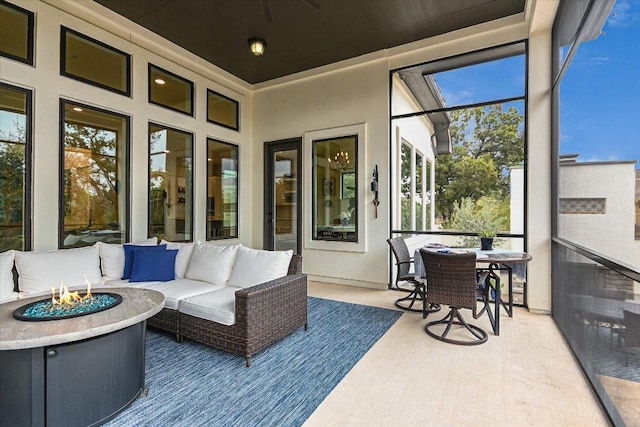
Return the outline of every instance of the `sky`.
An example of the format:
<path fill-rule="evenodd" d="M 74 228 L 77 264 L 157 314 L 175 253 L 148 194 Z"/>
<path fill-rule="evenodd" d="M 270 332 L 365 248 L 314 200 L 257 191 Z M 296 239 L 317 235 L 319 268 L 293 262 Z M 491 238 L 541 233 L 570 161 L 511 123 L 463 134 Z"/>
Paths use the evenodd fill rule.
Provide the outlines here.
<path fill-rule="evenodd" d="M 575 153 L 580 154 L 579 160 L 585 161 L 608 160 L 640 160 L 640 0 L 618 0 L 603 29 L 603 33 L 595 40 L 583 43 L 574 58 L 560 86 L 561 105 L 560 154 Z M 636 164 L 636 168 L 640 168 L 640 164 Z"/>
<path fill-rule="evenodd" d="M 579 154 L 579 161 L 637 160 L 636 168 L 640 168 L 640 0 L 618 0 L 603 29 L 603 33 L 595 40 L 583 43 L 575 56 L 561 84 L 560 126 L 560 154 Z M 522 95 L 524 91 L 525 65 L 523 57 L 516 57 L 436 74 L 436 80 L 447 106 L 466 104 Z"/>

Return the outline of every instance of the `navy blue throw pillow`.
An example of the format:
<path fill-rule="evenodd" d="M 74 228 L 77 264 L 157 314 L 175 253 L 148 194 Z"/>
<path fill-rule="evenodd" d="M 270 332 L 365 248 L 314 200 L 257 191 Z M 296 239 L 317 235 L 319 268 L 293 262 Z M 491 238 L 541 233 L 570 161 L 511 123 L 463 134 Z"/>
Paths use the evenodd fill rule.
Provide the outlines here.
<path fill-rule="evenodd" d="M 130 278 L 133 266 L 135 253 L 137 250 L 148 251 L 166 251 L 166 245 L 152 246 L 145 246 L 137 245 L 125 244 L 123 245 L 125 256 L 125 262 L 123 274 L 122 279 L 125 280 Z"/>
<path fill-rule="evenodd" d="M 159 281 L 168 281 L 175 279 L 175 260 L 178 250 L 152 251 L 142 251 L 136 250 L 131 275 L 129 281 L 134 282 Z"/>

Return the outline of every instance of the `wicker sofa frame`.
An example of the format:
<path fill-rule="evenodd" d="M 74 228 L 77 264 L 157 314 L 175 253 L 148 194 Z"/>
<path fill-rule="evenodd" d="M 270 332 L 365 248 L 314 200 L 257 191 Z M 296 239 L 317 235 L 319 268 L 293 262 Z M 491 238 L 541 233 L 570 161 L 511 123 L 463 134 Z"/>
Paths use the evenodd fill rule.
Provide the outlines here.
<path fill-rule="evenodd" d="M 251 356 L 279 340 L 303 326 L 307 330 L 307 277 L 302 272 L 302 255 L 293 255 L 289 267 L 287 276 L 237 291 L 235 295 L 235 324 L 229 326 L 181 313 L 177 310 L 165 309 L 148 320 L 148 325 L 162 329 L 176 334 L 176 340 L 181 342 L 186 338 L 235 354 L 245 356 L 247 368 L 251 365 Z"/>

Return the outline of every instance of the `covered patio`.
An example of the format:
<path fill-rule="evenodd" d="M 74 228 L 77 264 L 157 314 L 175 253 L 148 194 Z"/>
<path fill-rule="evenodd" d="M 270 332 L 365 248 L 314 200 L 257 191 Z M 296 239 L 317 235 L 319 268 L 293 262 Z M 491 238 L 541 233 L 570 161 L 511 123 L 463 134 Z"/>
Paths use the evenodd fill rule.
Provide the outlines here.
<path fill-rule="evenodd" d="M 24 172 L 14 176 L 16 196 L 3 198 L 1 250 L 43 251 L 93 245 L 97 241 L 117 244 L 155 238 L 179 242 L 203 242 L 274 250 L 291 249 L 302 256 L 311 296 L 392 309 L 401 292 L 393 289 L 395 263 L 385 240 L 403 235 L 409 242 L 411 253 L 430 239 L 457 245 L 456 238 L 478 238 L 480 230 L 447 230 L 435 222 L 435 161 L 452 153 L 449 114 L 453 106 L 484 107 L 488 100 L 448 104 L 431 74 L 518 54 L 521 92 L 489 99 L 516 103 L 524 120 L 518 127 L 522 153 L 511 170 L 516 189 L 503 199 L 510 204 L 509 228 L 499 230 L 498 236 L 534 258 L 518 283 L 514 317 L 503 316 L 500 336 L 491 335 L 485 344 L 466 349 L 427 337 L 421 314 L 407 311 L 352 369 L 304 425 L 638 425 L 640 355 L 631 345 L 621 306 L 640 302 L 640 242 L 634 232 L 640 219 L 635 160 L 568 163 L 561 155 L 561 85 L 571 81 L 568 68 L 581 45 L 598 38 L 615 2 L 607 0 L 370 1 L 272 0 L 227 2 L 191 0 L 152 2 L 117 0 L 0 0 L 6 23 L 24 22 L 23 52 L 2 52 L 0 62 L 1 113 L 18 117 L 1 123 L 2 145 L 19 149 Z M 614 321 L 595 320 L 584 308 L 605 306 L 612 301 L 617 308 Z M 419 173 L 423 182 L 408 201 L 401 194 L 404 176 L 414 184 Z M 403 172 L 402 146 L 410 147 L 409 172 Z M 93 130 L 109 133 L 89 143 L 82 136 Z M 617 375 L 619 358 L 629 352 L 625 374 Z M 476 321 L 486 332 L 492 329 L 485 315 Z M 420 121 L 420 127 L 397 125 L 404 119 Z M 177 85 L 173 92 L 161 92 L 167 82 Z M 264 51 L 255 52 L 255 39 L 262 39 Z"/>

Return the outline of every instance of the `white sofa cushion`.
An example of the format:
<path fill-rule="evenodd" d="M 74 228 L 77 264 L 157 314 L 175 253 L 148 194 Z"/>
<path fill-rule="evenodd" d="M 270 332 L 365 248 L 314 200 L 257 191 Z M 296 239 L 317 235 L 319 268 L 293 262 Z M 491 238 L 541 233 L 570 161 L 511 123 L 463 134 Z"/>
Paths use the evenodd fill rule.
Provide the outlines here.
<path fill-rule="evenodd" d="M 102 275 L 112 278 L 121 278 L 123 274 L 125 262 L 125 258 L 124 249 L 122 244 L 110 244 L 102 242 L 97 242 L 96 244 L 99 250 L 102 271 Z M 141 246 L 153 246 L 157 245 L 157 237 L 153 237 L 134 244 L 136 245 Z"/>
<path fill-rule="evenodd" d="M 185 275 L 185 278 L 195 280 L 203 281 L 219 285 L 226 285 L 231 273 L 234 263 L 239 245 L 219 246 L 197 242 L 193 249 Z"/>
<path fill-rule="evenodd" d="M 145 284 L 141 288 L 153 290 L 163 293 L 165 297 L 165 308 L 174 310 L 178 310 L 179 305 L 179 301 L 192 296 L 201 294 L 220 289 L 224 287 L 223 285 L 216 285 L 206 282 L 187 279 L 177 279 L 167 282 L 142 282 Z"/>
<path fill-rule="evenodd" d="M 12 270 L 14 265 L 15 251 L 13 250 L 9 250 L 0 254 L 0 302 L 15 298 L 14 293 L 14 283 Z"/>
<path fill-rule="evenodd" d="M 151 284 L 159 283 L 158 281 L 144 282 L 131 282 L 127 279 L 114 279 L 106 277 L 103 277 L 102 282 L 96 287 L 108 288 L 119 287 L 142 288 L 150 285 Z"/>
<path fill-rule="evenodd" d="M 167 241 L 163 239 L 159 244 L 166 244 L 166 250 L 172 250 L 177 249 L 178 251 L 176 258 L 175 267 L 175 278 L 184 278 L 187 270 L 191 255 L 196 244 L 196 242 L 173 242 Z"/>
<path fill-rule="evenodd" d="M 235 292 L 241 289 L 237 287 L 227 287 L 214 291 L 186 298 L 180 301 L 179 308 L 180 312 L 189 315 L 229 326 L 235 324 Z"/>
<path fill-rule="evenodd" d="M 19 276 L 19 291 L 31 294 L 46 292 L 50 292 L 51 287 L 59 288 L 61 283 L 70 288 L 85 286 L 84 277 L 92 284 L 100 284 L 101 276 L 99 251 L 96 246 L 78 248 L 37 252 L 29 252 L 15 251 L 15 263 Z"/>
<path fill-rule="evenodd" d="M 237 251 L 235 262 L 227 285 L 232 286 L 245 288 L 266 282 L 281 277 L 286 276 L 293 253 L 293 250 L 281 251 L 256 250 L 242 246 Z"/>

